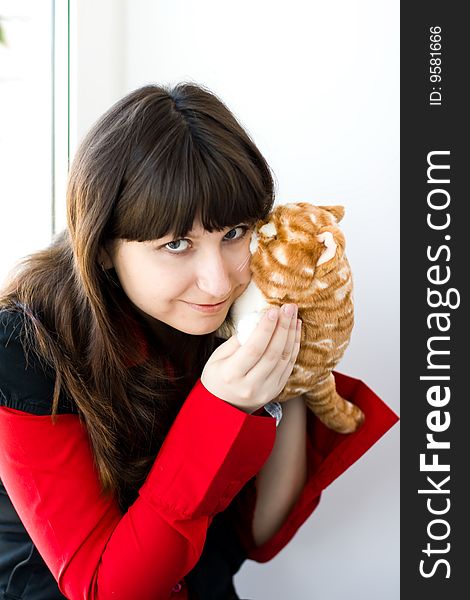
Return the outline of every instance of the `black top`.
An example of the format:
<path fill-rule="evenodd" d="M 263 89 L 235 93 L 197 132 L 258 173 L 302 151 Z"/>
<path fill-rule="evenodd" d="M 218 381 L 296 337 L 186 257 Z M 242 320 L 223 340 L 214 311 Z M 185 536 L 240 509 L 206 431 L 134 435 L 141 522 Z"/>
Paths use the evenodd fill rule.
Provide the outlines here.
<path fill-rule="evenodd" d="M 26 357 L 21 341 L 21 334 L 24 326 L 22 314 L 0 309 L 0 405 L 38 415 L 51 415 L 54 384 L 54 371 L 30 351 Z M 0 599 L 23 600 L 56 600 L 65 598 L 58 589 L 57 583 L 30 538 L 13 506 L 0 479 Z M 215 516 L 209 528 L 201 557 L 191 572 L 185 576 L 191 600 L 234 600 L 238 598 L 233 585 L 233 577 L 247 557 L 226 515 L 223 511 Z M 73 400 L 60 392 L 58 414 L 79 414 Z"/>

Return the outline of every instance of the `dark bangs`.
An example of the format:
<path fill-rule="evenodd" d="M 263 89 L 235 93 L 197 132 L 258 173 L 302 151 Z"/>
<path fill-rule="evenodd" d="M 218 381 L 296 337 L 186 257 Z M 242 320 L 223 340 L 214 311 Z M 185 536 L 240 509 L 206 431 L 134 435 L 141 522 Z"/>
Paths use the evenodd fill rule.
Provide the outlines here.
<path fill-rule="evenodd" d="M 218 113 L 214 114 L 199 105 L 197 109 L 184 107 L 185 98 L 179 99 L 176 90 L 166 104 L 161 102 L 157 111 L 154 106 L 140 121 L 141 126 L 124 175 L 116 205 L 110 222 L 109 237 L 141 242 L 172 235 L 176 238 L 187 236 L 197 218 L 204 228 L 211 232 L 244 223 L 250 224 L 267 217 L 274 203 L 274 185 L 269 166 L 245 131 L 226 108 L 217 103 Z"/>

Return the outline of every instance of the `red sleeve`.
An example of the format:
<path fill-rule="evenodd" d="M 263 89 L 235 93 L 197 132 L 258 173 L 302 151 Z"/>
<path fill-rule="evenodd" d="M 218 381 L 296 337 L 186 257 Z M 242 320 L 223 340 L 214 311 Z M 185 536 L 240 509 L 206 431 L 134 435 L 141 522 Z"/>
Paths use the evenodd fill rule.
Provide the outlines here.
<path fill-rule="evenodd" d="M 397 415 L 366 385 L 361 381 L 334 371 L 338 393 L 360 407 L 365 415 L 365 422 L 359 430 L 351 434 L 339 434 L 325 427 L 314 415 L 311 411 L 307 409 L 307 453 L 308 475 L 306 483 L 298 499 L 281 528 L 273 537 L 257 548 L 252 535 L 252 525 L 256 499 L 255 476 L 246 484 L 230 505 L 228 513 L 239 538 L 249 558 L 258 562 L 267 562 L 280 552 L 293 537 L 300 527 L 314 511 L 320 500 L 321 492 L 354 463 L 398 421 Z"/>
<path fill-rule="evenodd" d="M 275 439 L 275 424 L 271 419 L 247 414 L 213 395 L 198 381 L 183 405 L 168 434 L 137 499 L 125 514 L 121 514 L 113 497 L 102 496 L 86 431 L 76 415 L 58 415 L 56 425 L 52 424 L 50 416 L 38 416 L 10 408 L 0 407 L 0 477 L 22 522 L 57 581 L 61 592 L 71 600 L 153 600 L 168 599 L 175 584 L 195 566 L 202 552 L 208 526 L 217 512 L 223 511 L 248 480 L 259 471 L 271 452 Z"/>

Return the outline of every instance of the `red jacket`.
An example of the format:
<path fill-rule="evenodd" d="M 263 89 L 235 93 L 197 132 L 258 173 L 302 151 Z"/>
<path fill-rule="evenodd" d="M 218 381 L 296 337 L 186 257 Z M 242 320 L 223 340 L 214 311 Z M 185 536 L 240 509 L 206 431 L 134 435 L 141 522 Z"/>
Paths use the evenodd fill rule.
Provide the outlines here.
<path fill-rule="evenodd" d="M 276 431 L 275 420 L 270 417 L 247 414 L 212 394 L 198 381 L 182 406 L 135 501 L 125 514 L 121 513 L 114 498 L 102 495 L 86 430 L 76 414 L 60 414 L 54 426 L 49 415 L 36 415 L 14 407 L 21 398 L 8 384 L 8 373 L 2 373 L 2 358 L 8 356 L 8 342 L 0 332 L 0 414 L 0 477 L 25 528 L 56 580 L 62 593 L 72 600 L 160 600 L 188 598 L 185 577 L 197 563 L 204 547 L 207 530 L 215 515 L 223 511 L 227 514 L 248 557 L 259 562 L 269 561 L 287 544 L 318 504 L 322 490 L 366 452 L 397 420 L 396 415 L 360 380 L 335 373 L 339 394 L 360 406 L 366 416 L 364 425 L 355 434 L 343 435 L 328 430 L 308 410 L 307 427 L 308 479 L 296 504 L 278 533 L 261 547 L 256 547 L 252 537 L 251 526 L 256 498 L 255 477 L 269 456 L 275 441 Z"/>

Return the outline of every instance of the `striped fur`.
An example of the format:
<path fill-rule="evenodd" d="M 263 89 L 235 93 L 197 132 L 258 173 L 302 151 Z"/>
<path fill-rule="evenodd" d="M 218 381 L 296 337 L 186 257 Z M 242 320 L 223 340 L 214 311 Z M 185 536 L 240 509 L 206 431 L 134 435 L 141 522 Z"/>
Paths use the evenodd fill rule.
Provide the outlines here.
<path fill-rule="evenodd" d="M 354 321 L 352 276 L 349 264 L 344 253 L 345 239 L 337 225 L 345 213 L 342 206 L 315 206 L 308 203 L 297 203 L 276 206 L 267 220 L 257 225 L 254 242 L 251 247 L 253 252 L 251 261 L 252 279 L 269 304 L 279 306 L 288 302 L 296 303 L 299 308 L 299 318 L 303 321 L 300 351 L 292 373 L 278 400 L 283 400 L 303 394 L 307 405 L 327 427 L 342 433 L 348 433 L 357 429 L 365 417 L 359 408 L 339 396 L 336 391 L 334 378 L 331 372 L 342 357 L 348 345 Z"/>

